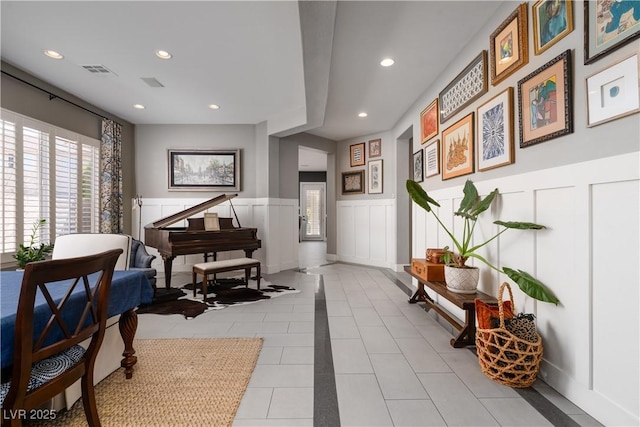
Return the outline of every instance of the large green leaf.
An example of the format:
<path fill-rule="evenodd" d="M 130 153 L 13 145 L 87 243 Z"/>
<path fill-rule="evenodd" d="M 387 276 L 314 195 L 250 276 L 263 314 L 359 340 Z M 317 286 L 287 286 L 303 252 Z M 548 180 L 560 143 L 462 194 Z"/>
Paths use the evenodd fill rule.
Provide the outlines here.
<path fill-rule="evenodd" d="M 472 212 L 473 215 L 477 216 L 488 209 L 491 205 L 496 196 L 499 194 L 497 187 L 486 197 L 478 202 L 475 206 Z"/>
<path fill-rule="evenodd" d="M 467 180 L 464 187 L 463 191 L 464 195 L 463 199 L 460 204 L 458 211 L 458 215 L 462 213 L 467 212 L 473 208 L 478 198 L 478 194 L 477 190 L 475 186 L 471 180 Z"/>
<path fill-rule="evenodd" d="M 416 182 L 412 180 L 406 180 L 406 187 L 409 194 L 413 201 L 424 209 L 428 212 L 432 211 L 431 210 L 431 205 L 439 207 L 441 206 L 438 203 L 430 197 L 428 195 L 421 185 Z"/>
<path fill-rule="evenodd" d="M 502 226 L 507 228 L 514 229 L 522 229 L 520 230 L 529 229 L 545 229 L 545 226 L 529 222 L 520 222 L 510 221 L 506 222 L 497 220 L 499 221 L 494 221 L 494 224 Z"/>
<path fill-rule="evenodd" d="M 549 302 L 557 305 L 559 301 L 549 289 L 537 279 L 522 270 L 517 270 L 517 271 L 507 267 L 503 267 L 503 270 L 507 276 L 517 284 L 524 293 L 533 298 L 545 302 Z"/>

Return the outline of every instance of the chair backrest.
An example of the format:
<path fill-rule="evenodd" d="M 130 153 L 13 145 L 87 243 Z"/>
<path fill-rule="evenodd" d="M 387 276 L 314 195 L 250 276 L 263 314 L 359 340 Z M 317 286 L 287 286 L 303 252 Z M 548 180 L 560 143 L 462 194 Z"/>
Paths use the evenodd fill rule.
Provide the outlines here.
<path fill-rule="evenodd" d="M 21 401 L 27 409 L 45 397 L 51 398 L 69 386 L 88 371 L 93 371 L 96 357 L 105 333 L 111 283 L 116 262 L 123 252 L 120 248 L 96 254 L 82 257 L 35 262 L 26 264 L 17 308 L 15 328 L 15 341 L 11 386 L 4 403 L 10 406 Z M 91 338 L 89 346 L 80 362 L 72 369 L 66 371 L 57 378 L 30 392 L 26 392 L 31 375 L 32 364 L 57 354 L 87 339 Z"/>
<path fill-rule="evenodd" d="M 115 267 L 116 270 L 126 270 L 130 268 L 130 260 L 132 240 L 131 235 L 121 234 L 97 233 L 80 233 L 76 234 L 61 235 L 55 238 L 52 259 L 71 258 L 94 254 L 113 249 L 122 249 L 123 253 L 118 260 Z"/>

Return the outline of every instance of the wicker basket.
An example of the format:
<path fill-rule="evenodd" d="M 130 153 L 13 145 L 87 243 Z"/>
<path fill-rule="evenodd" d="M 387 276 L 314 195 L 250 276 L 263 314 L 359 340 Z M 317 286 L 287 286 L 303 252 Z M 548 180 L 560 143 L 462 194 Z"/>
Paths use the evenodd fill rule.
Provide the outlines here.
<path fill-rule="evenodd" d="M 529 387 L 536 379 L 543 352 L 542 339 L 538 333 L 535 334 L 537 339 L 534 343 L 518 337 L 505 328 L 503 303 L 502 298 L 505 287 L 509 292 L 511 306 L 515 307 L 513 301 L 513 295 L 509 284 L 505 282 L 500 286 L 498 298 L 500 324 L 498 328 L 490 329 L 478 329 L 476 333 L 476 348 L 480 366 L 483 373 L 489 378 L 504 385 L 517 388 Z"/>

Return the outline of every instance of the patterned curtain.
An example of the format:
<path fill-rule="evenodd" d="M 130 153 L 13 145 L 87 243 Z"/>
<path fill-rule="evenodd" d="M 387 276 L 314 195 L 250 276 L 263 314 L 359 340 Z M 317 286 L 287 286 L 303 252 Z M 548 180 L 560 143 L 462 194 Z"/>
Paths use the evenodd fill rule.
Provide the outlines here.
<path fill-rule="evenodd" d="M 121 125 L 111 120 L 103 119 L 102 124 L 102 138 L 100 151 L 100 221 L 99 228 L 101 233 L 122 233 L 124 222 L 123 215 L 123 196 L 121 148 L 122 143 L 121 136 L 122 129 Z"/>

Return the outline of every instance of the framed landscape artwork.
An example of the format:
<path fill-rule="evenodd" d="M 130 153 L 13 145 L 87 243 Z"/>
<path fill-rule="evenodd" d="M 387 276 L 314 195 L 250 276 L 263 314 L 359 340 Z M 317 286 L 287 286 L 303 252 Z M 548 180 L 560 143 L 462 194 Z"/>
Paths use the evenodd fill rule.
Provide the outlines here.
<path fill-rule="evenodd" d="M 423 144 L 433 137 L 438 135 L 438 100 L 436 97 L 421 113 L 420 121 L 421 123 L 421 144 Z"/>
<path fill-rule="evenodd" d="M 412 164 L 413 168 L 413 180 L 417 182 L 422 182 L 424 179 L 424 167 L 423 150 L 421 149 L 413 154 L 413 160 Z"/>
<path fill-rule="evenodd" d="M 591 127 L 635 113 L 640 112 L 639 65 L 639 55 L 635 54 L 614 64 L 607 68 L 586 78 L 587 96 L 588 126 Z"/>
<path fill-rule="evenodd" d="M 571 56 L 571 50 L 567 50 L 518 82 L 518 87 L 520 142 L 521 148 L 546 141 L 573 132 L 572 105 Z"/>
<path fill-rule="evenodd" d="M 356 144 L 350 145 L 350 167 L 361 166 L 365 166 L 365 142 Z"/>
<path fill-rule="evenodd" d="M 488 91 L 487 74 L 487 51 L 483 50 L 478 56 L 474 58 L 468 66 L 451 82 L 447 86 L 439 95 L 439 101 L 440 123 L 443 123 Z"/>
<path fill-rule="evenodd" d="M 429 177 L 437 175 L 440 173 L 439 162 L 440 164 L 440 152 L 439 148 L 440 144 L 440 140 L 435 140 L 425 147 L 425 176 Z"/>
<path fill-rule="evenodd" d="M 442 179 L 444 180 L 468 174 L 473 173 L 474 169 L 474 113 L 472 112 L 442 132 Z"/>
<path fill-rule="evenodd" d="M 346 172 L 342 172 L 342 195 L 351 194 L 360 194 L 365 192 L 364 182 L 365 174 L 365 170 L 357 170 L 359 171 Z"/>
<path fill-rule="evenodd" d="M 490 35 L 490 47 L 491 81 L 494 86 L 523 66 L 528 63 L 528 35 L 527 2 L 519 5 L 501 25 Z"/>
<path fill-rule="evenodd" d="M 597 60 L 630 42 L 640 37 L 640 2 L 627 0 L 623 1 L 601 0 L 584 1 L 584 20 L 585 30 L 584 63 L 588 64 Z"/>
<path fill-rule="evenodd" d="M 240 191 L 240 150 L 180 150 L 168 149 L 168 184 L 169 190 L 200 191 Z"/>
<path fill-rule="evenodd" d="M 383 162 L 382 158 L 377 160 L 370 160 L 368 163 L 368 194 L 379 194 L 383 193 Z"/>
<path fill-rule="evenodd" d="M 573 2 L 564 0 L 539 0 L 533 5 L 532 9 L 534 36 L 534 50 L 536 55 L 540 54 L 573 31 Z"/>
<path fill-rule="evenodd" d="M 514 119 L 513 104 L 513 87 L 508 87 L 507 89 L 482 105 L 477 110 L 477 136 L 478 170 L 483 171 L 507 165 L 514 162 L 514 146 L 513 123 Z"/>
<path fill-rule="evenodd" d="M 374 140 L 370 140 L 369 143 L 369 156 L 370 158 L 375 157 L 380 157 L 381 155 L 381 139 L 376 139 Z"/>

